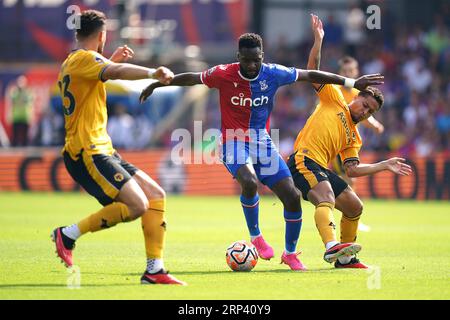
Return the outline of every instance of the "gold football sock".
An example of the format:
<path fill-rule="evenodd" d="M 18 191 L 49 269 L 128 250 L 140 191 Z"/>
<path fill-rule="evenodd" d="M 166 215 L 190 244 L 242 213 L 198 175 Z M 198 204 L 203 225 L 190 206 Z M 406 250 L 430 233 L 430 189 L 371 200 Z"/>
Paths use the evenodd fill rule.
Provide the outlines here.
<path fill-rule="evenodd" d="M 323 202 L 318 204 L 316 208 L 314 217 L 316 225 L 321 237 L 323 242 L 326 246 L 327 242 L 336 241 L 336 236 L 334 218 L 333 214 L 334 204 L 327 202 Z"/>
<path fill-rule="evenodd" d="M 126 222 L 130 221 L 130 213 L 128 207 L 124 204 L 120 202 L 115 202 L 111 204 L 104 207 L 97 212 L 80 221 L 78 224 L 79 229 L 81 234 L 84 234 L 88 232 L 94 232 L 111 227 L 121 222 Z"/>
<path fill-rule="evenodd" d="M 351 242 L 355 242 L 357 237 L 357 233 L 359 220 L 361 215 L 358 216 L 353 218 L 346 217 L 343 213 L 342 216 L 340 224 L 341 242 L 344 243 Z"/>
<path fill-rule="evenodd" d="M 163 252 L 165 237 L 166 226 L 165 217 L 165 198 L 160 199 L 149 199 L 149 209 L 142 215 L 141 219 L 144 236 L 147 259 L 161 259 L 163 256 Z"/>

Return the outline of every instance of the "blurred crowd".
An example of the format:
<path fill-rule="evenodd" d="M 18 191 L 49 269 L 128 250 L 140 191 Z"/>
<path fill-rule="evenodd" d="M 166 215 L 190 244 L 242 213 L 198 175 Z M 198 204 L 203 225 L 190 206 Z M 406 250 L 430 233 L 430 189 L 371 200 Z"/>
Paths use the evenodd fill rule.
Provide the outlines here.
<path fill-rule="evenodd" d="M 347 54 L 357 59 L 361 74 L 380 73 L 385 74 L 385 83 L 381 88 L 385 97 L 385 105 L 374 117 L 384 125 L 385 131 L 379 135 L 364 127 L 359 127 L 364 141 L 363 150 L 371 150 L 383 152 L 394 151 L 404 155 L 415 152 L 423 156 L 428 156 L 435 152 L 450 150 L 450 16 L 450 12 L 442 12 L 436 15 L 431 26 L 406 26 L 387 16 L 383 16 L 381 30 L 369 30 L 365 27 L 366 17 L 362 10 L 355 7 L 349 13 L 344 21 L 336 19 L 333 15 L 322 17 L 325 31 L 325 37 L 322 51 L 321 70 L 338 73 L 338 60 Z M 280 128 L 280 151 L 284 154 L 290 154 L 296 136 L 317 104 L 317 99 L 314 91 L 310 85 L 297 83 L 280 89 L 276 98 L 276 103 L 271 120 L 271 128 Z M 28 93 L 18 85 L 18 90 L 12 92 L 17 111 L 13 116 L 15 123 L 13 145 L 41 145 L 45 146 L 62 145 L 64 140 L 64 133 L 62 112 L 56 112 L 51 108 L 43 112 L 41 119 L 31 134 L 33 138 L 24 142 L 24 137 L 30 136 L 28 125 L 30 121 L 28 109 L 30 97 Z M 116 103 L 108 105 L 109 117 L 108 129 L 116 148 L 141 149 L 149 146 L 151 134 L 155 125 L 154 114 L 130 111 L 130 107 Z M 282 36 L 277 43 L 265 43 L 265 61 L 306 69 L 307 60 L 312 43 L 312 37 L 294 45 L 288 44 Z M 211 90 L 204 116 L 204 129 L 220 127 L 219 97 L 216 90 Z M 156 144 L 169 146 L 171 142 L 168 133 Z M 189 128 L 194 119 L 190 117 L 184 117 L 184 122 L 178 126 Z M 162 109 L 156 103 L 152 110 Z"/>
<path fill-rule="evenodd" d="M 358 14 L 352 11 L 348 16 L 347 24 L 337 24 L 333 16 L 323 18 L 325 35 L 322 51 L 321 70 L 338 73 L 338 60 L 346 55 L 351 55 L 359 61 L 360 74 L 381 73 L 385 75 L 385 83 L 381 88 L 385 97 L 385 105 L 374 117 L 384 125 L 385 131 L 379 135 L 362 126 L 358 126 L 364 142 L 363 150 L 373 150 L 382 152 L 395 151 L 400 154 L 415 152 L 426 157 L 435 152 L 450 150 L 450 30 L 449 16 L 444 14 L 435 16 L 433 25 L 427 28 L 419 26 L 409 27 L 396 23 L 394 19 L 383 18 L 382 30 L 377 31 L 360 28 L 353 30 L 348 26 L 356 23 Z M 303 83 L 283 88 L 279 91 L 272 118 L 272 128 L 280 128 L 280 148 L 283 153 L 290 152 L 296 135 L 316 106 L 315 93 L 309 85 Z M 295 46 L 287 46 L 282 38 L 274 48 L 265 48 L 267 60 L 290 66 L 294 65 L 305 68 L 312 40 L 303 42 Z"/>

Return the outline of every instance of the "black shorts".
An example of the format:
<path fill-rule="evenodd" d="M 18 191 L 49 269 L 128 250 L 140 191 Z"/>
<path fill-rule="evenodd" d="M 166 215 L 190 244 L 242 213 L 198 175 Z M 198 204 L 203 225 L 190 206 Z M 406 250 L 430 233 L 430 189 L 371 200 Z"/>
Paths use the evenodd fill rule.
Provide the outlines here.
<path fill-rule="evenodd" d="M 89 155 L 82 151 L 77 156 L 77 160 L 75 160 L 65 151 L 63 154 L 64 162 L 67 170 L 73 179 L 87 191 L 91 195 L 94 197 L 104 206 L 112 203 L 125 183 L 130 180 L 133 175 L 139 170 L 121 158 L 117 151 L 112 155 L 101 154 Z"/>
<path fill-rule="evenodd" d="M 341 160 L 340 156 L 337 156 L 331 163 L 333 171 L 340 176 L 345 175 L 345 172 L 343 164 Z"/>
<path fill-rule="evenodd" d="M 321 166 L 311 159 L 303 155 L 294 153 L 289 158 L 287 163 L 293 178 L 295 185 L 302 193 L 303 198 L 308 201 L 307 196 L 310 190 L 316 186 L 320 181 L 329 181 L 332 187 L 336 199 L 348 186 L 346 182 L 336 174 L 329 170 Z"/>

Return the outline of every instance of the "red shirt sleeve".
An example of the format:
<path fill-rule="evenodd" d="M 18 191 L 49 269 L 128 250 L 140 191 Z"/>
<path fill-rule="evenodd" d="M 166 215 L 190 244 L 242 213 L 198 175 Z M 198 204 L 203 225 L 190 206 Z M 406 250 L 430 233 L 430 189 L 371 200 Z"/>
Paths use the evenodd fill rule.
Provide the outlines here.
<path fill-rule="evenodd" d="M 222 70 L 219 66 L 215 66 L 201 73 L 201 79 L 202 83 L 206 85 L 210 88 L 218 88 L 220 87 Z"/>

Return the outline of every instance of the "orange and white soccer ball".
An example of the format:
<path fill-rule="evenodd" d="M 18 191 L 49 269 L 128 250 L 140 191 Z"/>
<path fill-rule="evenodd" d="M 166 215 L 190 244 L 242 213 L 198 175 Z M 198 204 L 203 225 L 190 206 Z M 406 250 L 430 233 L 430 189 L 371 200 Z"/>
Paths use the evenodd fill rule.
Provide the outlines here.
<path fill-rule="evenodd" d="M 258 256 L 257 251 L 253 244 L 244 240 L 240 240 L 235 242 L 228 247 L 226 251 L 226 260 L 229 267 L 234 271 L 251 271 L 256 265 L 258 260 Z"/>

